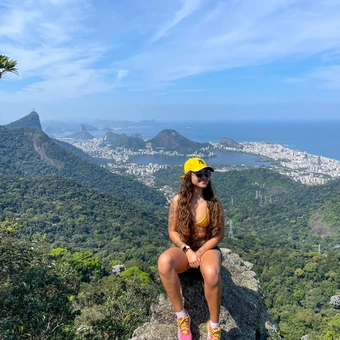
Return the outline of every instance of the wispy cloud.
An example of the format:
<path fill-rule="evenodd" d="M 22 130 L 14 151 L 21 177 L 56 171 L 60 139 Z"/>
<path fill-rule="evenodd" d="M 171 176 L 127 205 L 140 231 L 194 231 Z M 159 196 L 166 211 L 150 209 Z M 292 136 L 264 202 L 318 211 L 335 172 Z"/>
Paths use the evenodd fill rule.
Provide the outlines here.
<path fill-rule="evenodd" d="M 84 26 L 83 20 L 87 17 L 88 5 L 85 1 L 79 0 L 69 1 L 63 0 L 37 1 L 33 3 L 29 0 L 19 1 L 13 0 L 11 3 L 0 1 L 0 5 L 4 6 L 0 20 L 0 48 L 1 54 L 7 54 L 18 61 L 19 76 L 22 81 L 30 83 L 16 92 L 4 95 L 5 101 L 22 100 L 46 100 L 60 98 L 67 98 L 81 96 L 92 93 L 110 91 L 114 86 L 114 82 L 105 76 L 113 72 L 106 66 L 100 67 L 96 65 L 109 48 L 100 43 L 89 41 L 84 43 L 83 35 L 89 32 L 88 28 Z"/>
<path fill-rule="evenodd" d="M 147 50 L 121 63 L 132 69 L 140 69 L 156 80 L 168 81 L 209 72 L 214 72 L 227 69 L 273 63 L 279 60 L 302 60 L 340 47 L 340 3 L 333 1 L 276 1 L 264 0 L 260 1 L 230 1 L 211 6 L 212 15 L 211 20 L 200 21 L 201 18 L 206 18 L 207 12 L 197 14 L 197 25 L 192 25 L 188 30 L 182 29 L 179 35 L 168 37 L 166 43 L 151 47 Z"/>
<path fill-rule="evenodd" d="M 178 24 L 187 17 L 189 16 L 199 8 L 202 2 L 202 0 L 182 0 L 182 7 L 176 12 L 171 20 L 163 25 L 153 37 L 152 40 L 154 42 L 160 39 L 170 30 Z"/>

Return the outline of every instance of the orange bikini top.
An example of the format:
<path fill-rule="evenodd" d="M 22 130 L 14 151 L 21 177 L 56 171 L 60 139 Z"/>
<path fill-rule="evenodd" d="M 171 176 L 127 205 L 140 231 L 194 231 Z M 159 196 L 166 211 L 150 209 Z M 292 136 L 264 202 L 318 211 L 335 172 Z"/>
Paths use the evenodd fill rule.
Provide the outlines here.
<path fill-rule="evenodd" d="M 210 223 L 210 212 L 208 208 L 207 207 L 206 214 L 200 221 L 196 222 L 195 221 L 195 226 L 200 227 L 208 227 Z"/>

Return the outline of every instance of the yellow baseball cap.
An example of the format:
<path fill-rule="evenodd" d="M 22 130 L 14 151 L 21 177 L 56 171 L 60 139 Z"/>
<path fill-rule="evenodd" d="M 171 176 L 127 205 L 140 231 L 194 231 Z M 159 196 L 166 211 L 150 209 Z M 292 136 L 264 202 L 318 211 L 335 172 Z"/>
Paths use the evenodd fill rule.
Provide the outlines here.
<path fill-rule="evenodd" d="M 199 158 L 189 158 L 184 164 L 184 175 L 181 175 L 180 178 L 184 178 L 184 177 L 189 171 L 196 172 L 201 170 L 204 169 L 210 170 L 212 173 L 214 170 L 214 169 L 206 164 L 206 163 L 203 159 Z"/>

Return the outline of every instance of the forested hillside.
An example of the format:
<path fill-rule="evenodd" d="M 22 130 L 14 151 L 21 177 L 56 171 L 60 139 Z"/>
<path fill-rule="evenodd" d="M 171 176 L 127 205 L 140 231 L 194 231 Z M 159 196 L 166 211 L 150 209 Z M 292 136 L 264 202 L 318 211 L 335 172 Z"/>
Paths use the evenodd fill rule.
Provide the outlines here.
<path fill-rule="evenodd" d="M 31 128 L 8 129 L 0 126 L 0 339 L 128 339 L 135 328 L 148 319 L 150 305 L 159 287 L 155 275 L 155 267 L 158 255 L 170 244 L 167 237 L 165 198 L 159 191 L 148 187 L 126 176 L 115 175 L 97 165 L 76 156 L 54 142 L 41 131 Z M 111 271 L 114 265 L 123 265 L 126 270 L 118 276 Z"/>
<path fill-rule="evenodd" d="M 148 320 L 150 304 L 161 287 L 156 272 L 157 257 L 170 243 L 167 236 L 167 210 L 164 197 L 158 189 L 164 185 L 172 186 L 176 191 L 179 187 L 182 167 L 171 167 L 155 172 L 155 188 L 148 187 L 128 177 L 115 175 L 95 164 L 91 163 L 58 145 L 41 131 L 30 128 L 8 129 L 0 126 L 0 274 L 3 279 L 0 285 L 0 332 L 2 339 L 129 339 L 134 328 Z M 340 293 L 340 230 L 339 226 L 340 196 L 340 181 L 331 181 L 327 185 L 310 187 L 297 183 L 274 171 L 264 168 L 224 168 L 216 166 L 212 180 L 225 211 L 226 223 L 226 236 L 221 246 L 229 248 L 254 264 L 265 294 L 265 301 L 271 315 L 280 326 L 282 339 L 295 340 L 308 333 L 310 339 L 337 339 L 340 335 L 340 318 L 330 301 L 331 297 Z M 113 274 L 112 268 L 117 265 L 126 269 L 119 274 Z"/>
<path fill-rule="evenodd" d="M 118 260 L 139 259 L 146 262 L 152 260 L 150 264 L 155 262 L 161 247 L 165 247 L 166 231 L 167 231 L 165 214 L 156 214 L 148 211 L 132 203 L 81 185 L 73 180 L 54 175 L 30 178 L 19 178 L 15 176 L 0 175 L 0 215 L 1 219 L 15 220 L 22 227 L 19 231 L 26 235 L 31 235 L 38 233 L 47 235 L 50 242 L 56 247 L 63 247 L 73 251 L 83 251 L 90 250 L 107 261 Z M 142 247 L 145 243 L 148 247 Z"/>
<path fill-rule="evenodd" d="M 150 205 L 163 207 L 165 204 L 165 199 L 161 193 L 148 187 L 137 181 L 133 180 L 129 177 L 121 176 L 112 173 L 96 164 L 90 163 L 68 151 L 59 145 L 55 144 L 44 132 L 31 128 L 26 128 L 8 129 L 0 126 L 0 171 L 4 174 L 17 175 L 21 177 L 34 176 L 40 176 L 48 174 L 57 174 L 67 178 L 71 178 L 84 185 L 109 193 L 114 196 L 141 204 L 146 207 Z"/>

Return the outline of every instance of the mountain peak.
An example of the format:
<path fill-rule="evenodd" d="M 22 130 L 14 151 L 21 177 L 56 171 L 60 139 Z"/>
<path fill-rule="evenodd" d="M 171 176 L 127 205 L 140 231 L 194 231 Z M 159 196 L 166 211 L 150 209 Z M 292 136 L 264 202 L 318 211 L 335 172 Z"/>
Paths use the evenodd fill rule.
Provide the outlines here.
<path fill-rule="evenodd" d="M 4 126 L 7 128 L 19 128 L 28 127 L 43 131 L 42 130 L 42 129 L 39 116 L 37 112 L 33 109 L 31 113 L 26 116 L 7 125 Z"/>
<path fill-rule="evenodd" d="M 110 131 L 108 131 L 105 135 L 103 141 L 104 144 L 107 144 L 114 148 L 119 147 L 124 147 L 136 151 L 140 149 L 144 149 L 145 147 L 145 141 L 139 135 L 127 136 L 125 133 L 121 134 L 114 133 Z"/>
<path fill-rule="evenodd" d="M 90 134 L 87 129 L 85 125 L 83 124 L 82 123 L 79 127 L 78 132 L 75 133 L 68 136 L 66 137 L 71 138 L 82 140 L 87 140 L 95 138 L 95 137 Z"/>
<path fill-rule="evenodd" d="M 183 136 L 176 131 L 172 129 L 164 129 L 155 137 L 147 141 L 155 148 L 162 148 L 165 150 L 173 151 L 174 150 L 182 150 L 193 151 L 201 148 L 208 143 L 200 143 L 192 141 Z"/>
<path fill-rule="evenodd" d="M 85 126 L 86 125 L 81 124 L 79 128 L 79 132 L 88 132 Z"/>

